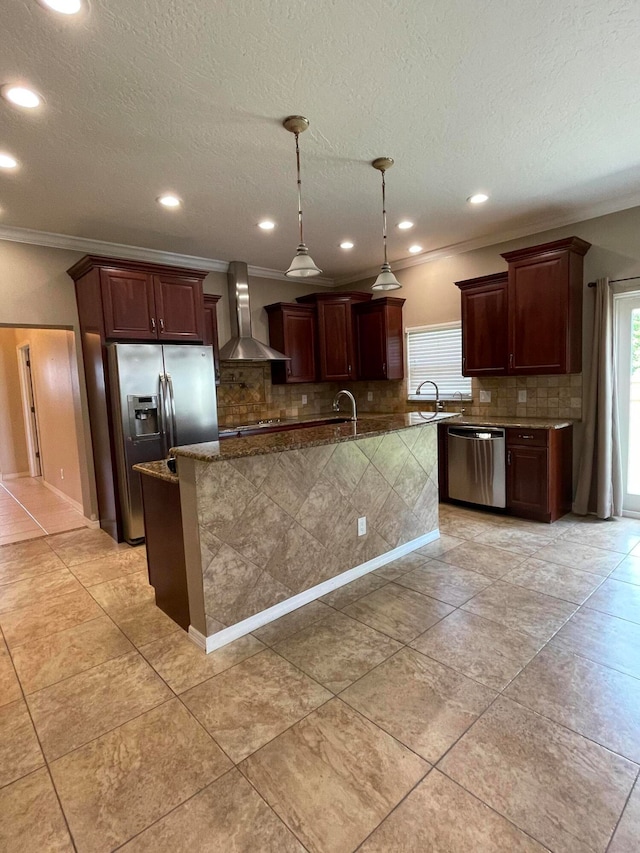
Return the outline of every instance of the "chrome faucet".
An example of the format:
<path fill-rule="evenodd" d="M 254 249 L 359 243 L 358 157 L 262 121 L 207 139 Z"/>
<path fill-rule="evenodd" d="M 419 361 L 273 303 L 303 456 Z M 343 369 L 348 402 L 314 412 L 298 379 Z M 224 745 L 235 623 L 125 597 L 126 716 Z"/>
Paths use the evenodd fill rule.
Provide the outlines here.
<path fill-rule="evenodd" d="M 440 401 L 439 396 L 439 390 L 437 384 L 432 380 L 427 379 L 420 383 L 416 390 L 415 395 L 420 395 L 422 387 L 426 384 L 433 384 L 435 391 L 435 408 L 436 412 L 444 410 L 444 403 Z"/>
<path fill-rule="evenodd" d="M 352 412 L 351 419 L 353 421 L 357 421 L 356 401 L 353 395 L 350 391 L 346 390 L 340 390 L 336 395 L 333 401 L 332 407 L 334 411 L 338 412 L 340 411 L 339 404 L 340 399 L 343 394 L 351 401 Z"/>
<path fill-rule="evenodd" d="M 457 394 L 458 396 L 459 394 L 459 400 L 462 405 L 463 397 L 463 396 L 461 391 L 455 391 L 452 396 L 452 400 L 455 400 Z M 465 414 L 466 410 L 461 404 L 460 409 L 461 414 Z"/>

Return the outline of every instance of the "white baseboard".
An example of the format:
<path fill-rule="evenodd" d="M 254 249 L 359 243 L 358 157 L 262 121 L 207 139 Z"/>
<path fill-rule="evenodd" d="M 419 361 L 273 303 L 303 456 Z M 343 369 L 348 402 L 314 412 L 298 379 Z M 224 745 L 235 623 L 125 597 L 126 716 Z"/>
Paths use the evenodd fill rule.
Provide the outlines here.
<path fill-rule="evenodd" d="M 426 545 L 440 537 L 439 528 L 434 530 L 358 566 L 348 570 L 335 577 L 323 582 L 250 617 L 207 637 L 193 627 L 189 627 L 189 636 L 194 643 L 209 653 L 315 600 L 328 593 L 349 583 L 358 578 Z"/>
<path fill-rule="evenodd" d="M 10 474 L 6 474 L 2 475 L 1 480 L 4 481 L 9 481 L 18 479 L 22 478 L 26 478 L 30 477 L 30 471 L 25 471 L 27 472 L 22 472 Z"/>

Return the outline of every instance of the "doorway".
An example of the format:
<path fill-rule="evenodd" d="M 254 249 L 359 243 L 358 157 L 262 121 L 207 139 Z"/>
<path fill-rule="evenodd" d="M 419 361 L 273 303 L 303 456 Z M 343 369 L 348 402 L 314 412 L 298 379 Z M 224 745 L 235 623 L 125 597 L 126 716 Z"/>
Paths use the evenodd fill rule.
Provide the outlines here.
<path fill-rule="evenodd" d="M 640 291 L 627 292 L 615 295 L 616 350 L 617 362 L 617 385 L 620 420 L 620 430 L 623 476 L 623 511 L 625 515 L 640 518 Z"/>
<path fill-rule="evenodd" d="M 38 431 L 38 423 L 37 419 L 33 377 L 31 367 L 31 346 L 29 342 L 17 347 L 24 422 L 28 456 L 29 460 L 29 472 L 31 477 L 38 477 L 42 474 Z"/>

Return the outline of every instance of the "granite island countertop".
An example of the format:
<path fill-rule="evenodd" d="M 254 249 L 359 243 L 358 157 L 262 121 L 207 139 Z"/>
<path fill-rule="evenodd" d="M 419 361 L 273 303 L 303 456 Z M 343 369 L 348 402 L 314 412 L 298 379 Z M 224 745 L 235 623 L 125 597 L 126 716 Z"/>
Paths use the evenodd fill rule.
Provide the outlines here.
<path fill-rule="evenodd" d="M 478 416 L 471 416 L 459 415 L 450 422 L 455 425 L 466 426 L 475 426 L 534 429 L 549 429 L 553 430 L 565 428 L 573 425 L 576 421 L 569 419 L 530 418 L 513 416 L 493 417 L 489 418 Z"/>
<path fill-rule="evenodd" d="M 227 438 L 221 441 L 176 447 L 171 449 L 171 454 L 180 457 L 185 457 L 204 462 L 227 461 L 233 459 L 281 452 L 362 439 L 452 419 L 456 417 L 456 413 L 410 412 L 382 415 L 363 415 L 356 420 L 337 424 L 327 424 L 320 426 L 309 426 L 293 430 L 233 438 Z"/>
<path fill-rule="evenodd" d="M 167 482 L 178 483 L 179 479 L 177 474 L 173 474 L 168 468 L 166 459 L 143 463 L 139 463 L 133 466 L 133 469 L 143 474 L 148 475 Z"/>

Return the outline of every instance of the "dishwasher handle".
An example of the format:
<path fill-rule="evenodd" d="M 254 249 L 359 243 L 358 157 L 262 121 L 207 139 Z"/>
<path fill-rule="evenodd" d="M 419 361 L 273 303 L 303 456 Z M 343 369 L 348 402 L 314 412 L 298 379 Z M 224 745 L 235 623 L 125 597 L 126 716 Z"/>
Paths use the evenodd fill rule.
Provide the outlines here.
<path fill-rule="evenodd" d="M 504 440 L 505 436 L 505 430 L 497 428 L 478 428 L 448 427 L 448 435 L 453 437 L 476 441 L 489 440 Z"/>

